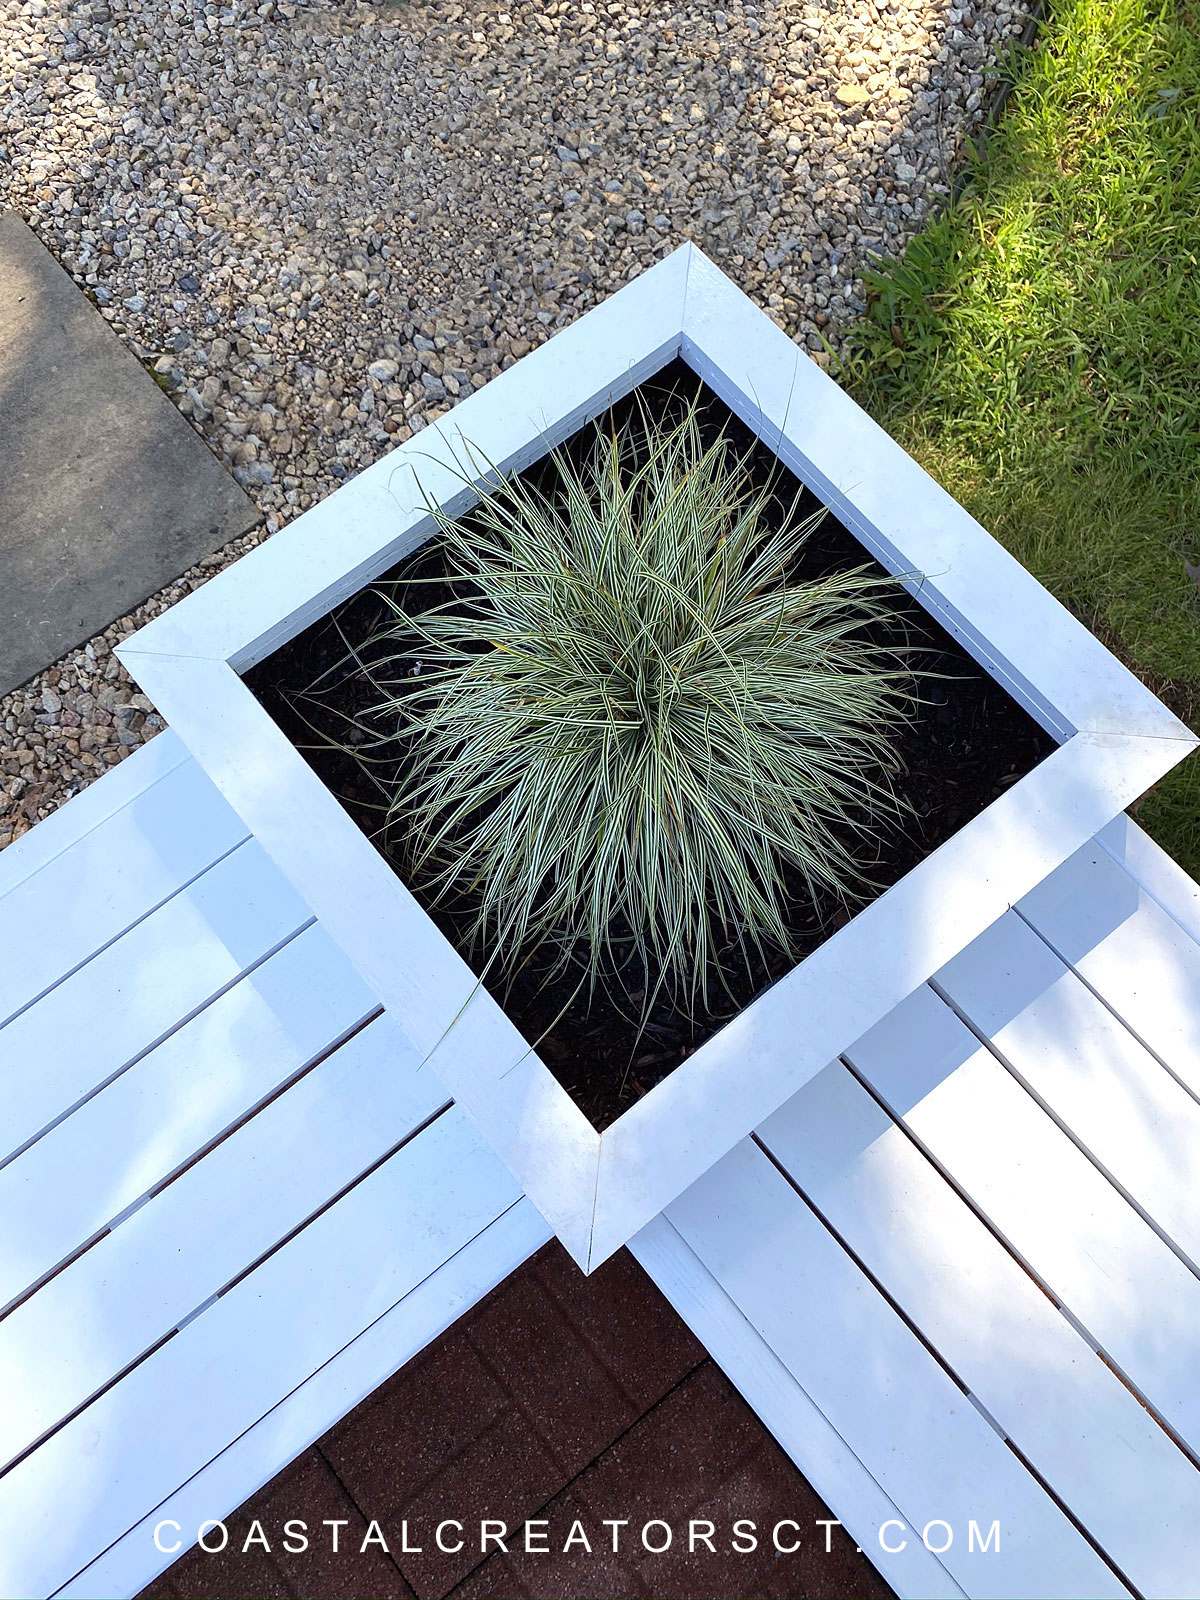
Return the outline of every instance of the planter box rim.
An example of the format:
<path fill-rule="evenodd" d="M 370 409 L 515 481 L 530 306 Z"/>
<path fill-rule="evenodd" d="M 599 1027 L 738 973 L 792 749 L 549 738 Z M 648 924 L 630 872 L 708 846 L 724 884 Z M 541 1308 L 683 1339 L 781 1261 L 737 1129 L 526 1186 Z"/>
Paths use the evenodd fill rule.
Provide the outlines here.
<path fill-rule="evenodd" d="M 118 647 L 118 656 L 412 1040 L 586 1271 L 595 1269 L 772 1112 L 1185 756 L 1198 739 L 690 243 L 668 256 Z M 475 500 L 484 460 L 506 474 L 521 471 L 678 356 L 684 359 L 891 573 L 923 575 L 905 581 L 919 601 L 1055 739 L 1060 747 L 770 988 L 602 1133 L 598 1134 L 380 855 L 251 694 L 239 675 L 401 559 L 434 531 L 429 501 L 458 516 Z"/>

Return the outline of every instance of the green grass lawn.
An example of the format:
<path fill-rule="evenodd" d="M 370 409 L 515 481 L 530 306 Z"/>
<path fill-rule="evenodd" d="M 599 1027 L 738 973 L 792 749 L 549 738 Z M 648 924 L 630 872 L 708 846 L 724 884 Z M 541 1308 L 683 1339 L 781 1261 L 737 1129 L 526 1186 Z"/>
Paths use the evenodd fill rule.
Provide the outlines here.
<path fill-rule="evenodd" d="M 1200 728 L 1200 9 L 1185 0 L 1055 0 L 1037 48 L 1012 63 L 1016 86 L 961 199 L 916 239 L 903 261 L 872 279 L 870 310 L 843 375 L 859 399 L 959 500 L 1194 727 Z M 1137 810 L 1141 823 L 1193 873 L 1200 872 L 1200 755 L 1172 773 Z"/>

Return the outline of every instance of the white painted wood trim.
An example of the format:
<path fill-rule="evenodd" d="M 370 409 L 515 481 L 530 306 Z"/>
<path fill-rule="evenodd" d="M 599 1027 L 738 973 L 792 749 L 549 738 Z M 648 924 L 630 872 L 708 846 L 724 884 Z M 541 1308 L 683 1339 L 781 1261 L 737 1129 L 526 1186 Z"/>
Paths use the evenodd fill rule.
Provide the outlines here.
<path fill-rule="evenodd" d="M 167 771 L 148 789 L 137 791 L 100 826 L 86 830 L 0 898 L 0 926 L 9 931 L 0 968 L 0 1026 L 48 993 L 87 961 L 177 894 L 247 839 L 248 828 L 196 763 L 186 760 Z"/>
<path fill-rule="evenodd" d="M 0 1470 L 89 1401 L 228 1286 L 252 1263 L 262 1259 L 431 1119 L 447 1109 L 445 1088 L 432 1074 L 412 1071 L 410 1047 L 381 1014 L 223 1141 L 149 1198 L 0 1322 Z"/>
<path fill-rule="evenodd" d="M 910 1540 L 904 1553 L 889 1554 L 879 1546 L 878 1531 L 889 1519 L 903 1520 L 895 1504 L 665 1216 L 658 1216 L 630 1241 L 628 1248 L 850 1534 L 902 1600 L 965 1600 L 965 1592 L 919 1540 Z"/>
<path fill-rule="evenodd" d="M 309 909 L 255 841 L 247 840 L 0 1028 L 0 1166 L 156 1047 L 313 920 Z"/>
<path fill-rule="evenodd" d="M 168 729 L 134 752 L 45 819 L 0 853 L 0 897 L 6 894 L 104 822 L 190 757 L 182 741 Z"/>
<path fill-rule="evenodd" d="M 221 659 L 243 671 L 401 559 L 433 532 L 430 501 L 457 515 L 477 498 L 472 485 L 490 480 L 492 471 L 520 472 L 679 354 L 684 293 L 692 256 L 685 246 L 457 405 L 452 412 L 398 447 L 138 633 L 118 653 L 124 656 L 149 652 Z"/>
<path fill-rule="evenodd" d="M 531 1203 L 522 1198 L 512 1206 L 204 1467 L 55 1593 L 67 1600 L 125 1600 L 148 1585 L 190 1546 L 186 1535 L 178 1553 L 162 1554 L 154 1544 L 154 1529 L 161 1520 L 174 1519 L 193 1535 L 202 1519 L 227 1517 L 347 1413 L 548 1241 L 551 1233 Z M 169 1543 L 172 1530 L 164 1530 L 164 1542 Z"/>
<path fill-rule="evenodd" d="M 1060 738 L 1076 730 L 1189 739 L 1188 731 L 1168 709 L 769 319 L 756 311 L 712 262 L 696 251 L 689 274 L 682 354 L 704 379 L 894 574 L 920 574 L 911 587 L 924 606 L 1038 719 Z"/>
<path fill-rule="evenodd" d="M 1135 822 L 1123 812 L 1098 833 L 1097 840 L 1188 934 L 1200 944 L 1200 885 Z"/>
<path fill-rule="evenodd" d="M 1079 735 L 1058 750 L 761 996 L 603 1135 L 592 1261 L 601 1261 L 809 1080 L 1009 908 L 1028 885 L 1031 889 L 1100 827 L 1116 793 L 1142 783 L 1159 758 L 1154 742 Z"/>
<path fill-rule="evenodd" d="M 598 1265 L 813 1075 L 988 926 L 1109 819 L 1111 810 L 1143 791 L 1160 756 L 1158 741 L 1082 735 L 1072 739 L 793 970 L 603 1134 L 597 1134 L 374 848 L 226 664 L 155 655 L 137 663 L 145 690 L 191 741 L 195 756 L 458 1100 L 585 1270 Z M 405 950 L 420 952 L 419 960 L 396 959 Z"/>
<path fill-rule="evenodd" d="M 1066 1317 L 844 1065 L 835 1061 L 758 1130 L 758 1138 L 830 1230 L 897 1306 L 1006 1439 L 1137 1592 L 1167 1600 L 1194 1600 L 1200 1557 L 1200 1473 Z M 1003 997 L 1009 977 L 1003 957 L 981 976 Z M 894 1441 L 883 1426 L 873 1447 L 885 1456 Z M 1050 1542 L 1039 1557 L 1047 1574 L 1056 1566 Z M 869 1363 L 869 1343 L 865 1338 L 850 1359 Z"/>
<path fill-rule="evenodd" d="M 1064 1600 L 1129 1593 L 1025 1465 L 1008 1447 L 986 1413 L 968 1403 L 956 1378 L 912 1329 L 814 1207 L 805 1202 L 787 1176 L 752 1140 L 743 1140 L 669 1209 L 667 1218 L 896 1504 L 906 1527 L 920 1530 L 936 1517 L 959 1527 L 999 1519 L 1003 1532 L 999 1548 L 989 1554 L 958 1538 L 938 1557 L 957 1582 L 973 1596 L 1054 1596 Z"/>
<path fill-rule="evenodd" d="M 150 1512 L 173 1487 L 186 1483 L 496 1220 L 520 1196 L 505 1170 L 452 1106 L 207 1306 L 0 1478 L 0 1527 L 19 1530 L 20 1537 L 0 1541 L 0 1593 L 25 1596 L 54 1592 Z"/>
<path fill-rule="evenodd" d="M 135 636 L 118 654 L 446 1084 L 586 1271 L 596 1267 L 751 1129 L 1193 748 L 1197 740 L 691 245 L 683 247 Z M 469 504 L 490 463 L 519 470 L 679 352 L 894 571 L 923 573 L 913 592 L 1061 741 L 1061 748 L 819 949 L 600 1136 L 596 1133 L 372 847 L 241 683 L 238 674 L 390 565 L 431 531 L 426 495 L 458 513 Z"/>
<path fill-rule="evenodd" d="M 246 821 L 256 838 L 317 914 L 322 929 L 345 952 L 424 1061 L 428 1061 L 582 1266 L 589 1260 L 601 1139 L 447 940 L 257 702 L 234 670 L 225 663 L 156 655 L 138 659 L 138 669 L 147 692 L 170 719 L 181 721 L 198 760 Z"/>

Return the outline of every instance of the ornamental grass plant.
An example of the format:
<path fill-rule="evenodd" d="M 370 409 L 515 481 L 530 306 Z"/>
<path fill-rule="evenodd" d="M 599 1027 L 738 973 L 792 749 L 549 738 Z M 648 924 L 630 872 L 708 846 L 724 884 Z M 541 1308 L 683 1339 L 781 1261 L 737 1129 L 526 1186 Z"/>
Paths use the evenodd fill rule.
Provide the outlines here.
<path fill-rule="evenodd" d="M 387 843 L 430 908 L 468 905 L 463 942 L 504 973 L 535 957 L 553 973 L 578 964 L 581 984 L 640 967 L 644 992 L 706 1004 L 713 979 L 725 986 L 757 957 L 790 950 L 789 906 L 798 895 L 845 902 L 863 891 L 881 828 L 896 815 L 897 735 L 916 699 L 902 649 L 878 639 L 899 584 L 865 567 L 805 578 L 794 576 L 816 520 L 780 506 L 777 482 L 764 482 L 724 433 L 706 439 L 695 401 L 677 424 L 657 425 L 643 405 L 625 423 L 600 422 L 583 457 L 554 452 L 547 472 L 499 482 L 461 522 L 435 511 L 443 573 L 385 590 L 388 623 L 358 656 L 376 695 L 357 754 L 376 776 L 387 770 Z M 436 603 L 416 609 L 421 582 L 438 584 Z"/>

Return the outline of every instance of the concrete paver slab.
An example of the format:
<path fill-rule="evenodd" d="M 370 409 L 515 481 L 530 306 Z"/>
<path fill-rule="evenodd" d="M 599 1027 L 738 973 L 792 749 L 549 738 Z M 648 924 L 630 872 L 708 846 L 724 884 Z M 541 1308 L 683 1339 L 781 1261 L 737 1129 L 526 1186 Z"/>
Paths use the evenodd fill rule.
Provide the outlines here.
<path fill-rule="evenodd" d="M 0 694 L 6 693 L 129 610 L 205 556 L 256 524 L 258 510 L 15 212 L 0 214 Z"/>
<path fill-rule="evenodd" d="M 791 1600 L 800 1595 L 886 1600 L 891 1592 L 842 1528 L 834 1526 L 828 1550 L 819 1521 L 831 1513 L 626 1251 L 586 1278 L 555 1241 L 538 1253 L 228 1519 L 229 1542 L 219 1554 L 193 1548 L 141 1595 L 141 1600 L 271 1600 L 276 1597 L 409 1596 L 427 1600 Z M 650 1554 L 639 1532 L 653 1518 L 678 1531 L 669 1552 Z M 282 1526 L 290 1518 L 307 1523 L 312 1543 L 301 1556 L 284 1554 Z M 484 1518 L 508 1524 L 507 1553 L 480 1550 L 479 1525 Z M 799 1525 L 800 1549 L 777 1554 L 770 1530 L 785 1518 Z M 714 1524 L 714 1549 L 687 1550 L 691 1519 Z M 731 1530 L 739 1519 L 757 1520 L 758 1546 L 733 1550 Z M 438 1549 L 436 1528 L 445 1519 L 463 1523 L 463 1546 Z M 259 1560 L 247 1538 L 256 1518 L 270 1541 L 270 1557 Z M 338 1555 L 330 1553 L 325 1517 L 346 1518 Z M 361 1537 L 373 1518 L 389 1547 L 386 1559 Z M 607 1519 L 629 1519 L 614 1553 Z M 539 1531 L 529 1553 L 522 1530 L 529 1519 Z"/>

